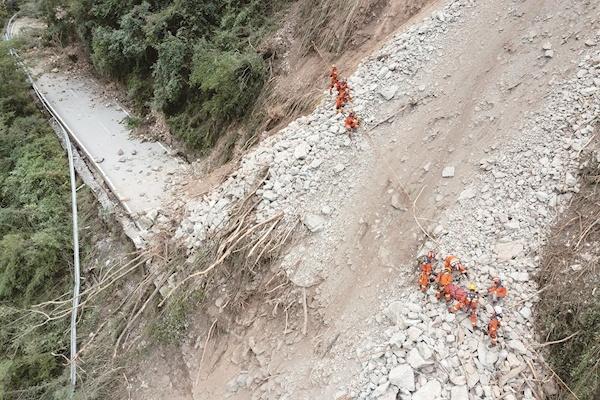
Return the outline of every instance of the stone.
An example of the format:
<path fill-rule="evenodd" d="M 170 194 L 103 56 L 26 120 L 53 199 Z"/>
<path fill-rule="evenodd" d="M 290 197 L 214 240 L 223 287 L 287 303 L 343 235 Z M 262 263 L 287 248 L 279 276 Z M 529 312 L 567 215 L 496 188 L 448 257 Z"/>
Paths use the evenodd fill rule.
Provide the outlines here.
<path fill-rule="evenodd" d="M 322 230 L 325 223 L 325 219 L 320 216 L 313 214 L 309 214 L 311 213 L 305 215 L 303 222 L 304 224 L 311 232 L 316 233 Z"/>
<path fill-rule="evenodd" d="M 496 243 L 495 249 L 497 256 L 499 260 L 507 261 L 515 258 L 519 256 L 523 253 L 524 247 L 522 241 L 510 241 L 512 242 L 500 243 Z"/>
<path fill-rule="evenodd" d="M 417 390 L 412 397 L 412 400 L 437 400 L 441 395 L 441 385 L 439 381 L 432 379 L 426 383 Z"/>
<path fill-rule="evenodd" d="M 393 193 L 391 197 L 391 203 L 390 203 L 392 207 L 398 210 L 406 211 L 408 209 L 405 207 L 403 207 L 400 197 L 400 195 L 396 193 Z"/>
<path fill-rule="evenodd" d="M 527 350 L 523 342 L 517 339 L 513 339 L 507 342 L 508 347 L 516 351 L 521 354 L 526 354 Z"/>
<path fill-rule="evenodd" d="M 137 150 L 133 149 L 130 153 L 132 155 L 137 155 Z"/>
<path fill-rule="evenodd" d="M 591 47 L 596 46 L 596 41 L 592 39 L 589 39 L 584 42 L 586 46 Z"/>
<path fill-rule="evenodd" d="M 542 48 L 544 50 L 551 50 L 552 48 L 552 44 L 548 41 L 543 43 Z"/>
<path fill-rule="evenodd" d="M 300 142 L 302 143 L 298 144 L 294 150 L 294 158 L 298 160 L 306 158 L 310 150 L 310 146 L 305 142 Z"/>
<path fill-rule="evenodd" d="M 522 309 L 518 312 L 526 319 L 530 319 L 532 315 L 532 312 L 530 308 L 525 306 L 526 307 L 520 308 Z"/>
<path fill-rule="evenodd" d="M 263 198 L 272 202 L 273 201 L 274 201 L 278 198 L 278 194 L 271 190 L 265 190 L 262 195 Z"/>
<path fill-rule="evenodd" d="M 455 167 L 451 166 L 447 166 L 443 168 L 442 173 L 442 177 L 445 178 L 449 178 L 454 177 L 455 173 Z"/>
<path fill-rule="evenodd" d="M 453 386 L 450 391 L 450 400 L 469 400 L 469 392 L 467 387 L 463 385 L 461 386 Z"/>
<path fill-rule="evenodd" d="M 550 49 L 551 50 L 547 50 L 544 52 L 544 56 L 547 58 L 553 58 L 554 56 L 554 50 Z"/>
<path fill-rule="evenodd" d="M 466 200 L 468 200 L 474 198 L 476 195 L 475 189 L 472 187 L 468 187 L 461 192 L 458 198 L 459 201 Z"/>
<path fill-rule="evenodd" d="M 433 352 L 430 346 L 423 342 L 421 342 L 417 344 L 417 349 L 422 358 L 427 361 L 431 359 L 433 355 Z"/>
<path fill-rule="evenodd" d="M 398 89 L 398 87 L 394 85 L 387 85 L 380 89 L 379 94 L 382 97 L 387 101 L 389 101 L 394 98 L 395 95 Z"/>
<path fill-rule="evenodd" d="M 344 164 L 340 163 L 339 163 L 334 166 L 334 172 L 339 173 L 340 173 L 346 168 Z"/>
<path fill-rule="evenodd" d="M 413 369 L 418 369 L 424 366 L 429 365 L 433 362 L 424 360 L 417 349 L 418 348 L 412 348 L 409 353 L 407 357 L 407 361 Z"/>
<path fill-rule="evenodd" d="M 102 157 L 100 157 L 93 160 L 97 163 L 102 163 L 105 159 Z"/>
<path fill-rule="evenodd" d="M 397 398 L 398 390 L 394 388 L 390 387 L 389 386 L 388 390 L 377 398 L 379 400 L 396 400 Z M 349 397 L 350 398 L 356 398 L 354 397 Z M 348 398 L 348 397 L 344 397 L 344 398 Z"/>
<path fill-rule="evenodd" d="M 407 335 L 410 340 L 414 342 L 415 342 L 419 339 L 423 332 L 421 329 L 415 326 L 412 326 L 407 329 Z"/>
<path fill-rule="evenodd" d="M 321 209 L 321 213 L 324 215 L 331 215 L 333 211 L 331 207 L 327 206 L 323 206 Z"/>
<path fill-rule="evenodd" d="M 372 393 L 373 397 L 378 398 L 384 395 L 387 391 L 390 385 L 390 382 L 385 382 L 377 387 Z"/>
<path fill-rule="evenodd" d="M 399 301 L 396 301 L 391 303 L 385 308 L 383 312 L 386 317 L 395 325 L 400 327 L 402 329 L 406 328 L 405 327 L 404 310 L 405 308 L 403 303 Z"/>
<path fill-rule="evenodd" d="M 125 156 L 122 156 L 118 158 L 118 162 L 124 163 L 127 160 Z"/>
<path fill-rule="evenodd" d="M 567 172 L 565 179 L 565 183 L 567 186 L 572 187 L 576 186 L 577 182 L 577 180 L 571 173 Z"/>
<path fill-rule="evenodd" d="M 415 377 L 413 368 L 407 364 L 403 364 L 399 366 L 392 369 L 389 374 L 388 378 L 389 382 L 397 387 L 402 390 L 415 391 Z"/>
<path fill-rule="evenodd" d="M 394 348 L 400 349 L 402 346 L 406 341 L 406 335 L 402 330 L 401 332 L 397 332 L 392 335 L 389 341 L 389 344 Z"/>
<path fill-rule="evenodd" d="M 524 271 L 520 271 L 522 272 L 515 272 L 511 273 L 511 276 L 515 281 L 520 282 L 525 282 L 529 281 L 529 273 Z"/>
<path fill-rule="evenodd" d="M 464 367 L 466 378 L 468 388 L 472 388 L 478 383 L 480 378 L 479 374 L 477 370 L 473 365 L 472 363 L 467 363 Z"/>
<path fill-rule="evenodd" d="M 124 153 L 123 149 L 120 149 L 117 151 L 117 155 L 121 156 L 125 154 Z"/>

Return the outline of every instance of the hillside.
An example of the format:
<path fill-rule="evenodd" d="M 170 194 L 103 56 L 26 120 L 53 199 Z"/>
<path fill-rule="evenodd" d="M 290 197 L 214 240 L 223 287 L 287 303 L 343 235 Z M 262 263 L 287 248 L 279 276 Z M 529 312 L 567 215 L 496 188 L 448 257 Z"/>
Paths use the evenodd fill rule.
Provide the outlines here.
<path fill-rule="evenodd" d="M 54 114 L 105 114 L 123 99 L 136 112 L 115 122 L 125 143 L 154 138 L 178 148 L 160 150 L 168 160 L 184 153 L 189 162 L 167 172 L 168 184 L 152 186 L 168 194 L 159 206 L 142 215 L 128 214 L 142 239 L 135 250 L 107 211 L 88 203 L 87 241 L 75 399 L 260 400 L 347 400 L 596 399 L 600 392 L 598 281 L 598 117 L 600 109 L 600 3 L 545 0 L 341 1 L 336 0 L 188 2 L 44 0 L 17 4 L 23 14 L 46 20 L 48 31 L 25 30 L 10 44 L 21 47 L 27 64 L 37 66 L 35 80 L 53 93 Z M 0 128 L 6 124 L 2 204 L 11 218 L 32 212 L 37 219 L 6 221 L 7 237 L 21 236 L 22 245 L 3 251 L 0 286 L 9 281 L 13 288 L 1 298 L 6 327 L 28 328 L 22 317 L 43 323 L 28 347 L 10 329 L 0 328 L 10 350 L 0 354 L 0 398 L 65 398 L 68 388 L 65 384 L 65 316 L 69 315 L 68 245 L 61 154 L 12 59 L 4 55 Z M 69 128 L 74 139 L 95 130 L 91 140 L 102 144 L 117 166 L 135 177 L 122 183 L 143 192 L 153 181 L 147 155 L 110 147 L 116 133 L 100 119 Z M 37 244 L 37 232 L 59 240 L 50 253 L 22 259 Z M 330 64 L 336 63 L 342 83 L 328 91 Z M 36 117 L 35 127 L 21 126 L 19 119 Z M 111 161 L 87 158 L 90 168 Z M 15 271 L 24 264 L 25 280 Z M 41 353 L 44 368 L 35 367 Z M 92 82 L 84 93 L 81 82 Z"/>

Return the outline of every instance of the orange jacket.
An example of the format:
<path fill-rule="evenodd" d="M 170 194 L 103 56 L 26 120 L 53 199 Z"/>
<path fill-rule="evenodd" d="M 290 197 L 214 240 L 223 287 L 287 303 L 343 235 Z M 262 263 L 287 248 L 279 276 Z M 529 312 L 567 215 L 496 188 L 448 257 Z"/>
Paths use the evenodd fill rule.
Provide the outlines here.
<path fill-rule="evenodd" d="M 489 321 L 488 326 L 488 334 L 490 338 L 495 339 L 497 336 L 497 332 L 500 325 L 500 323 L 498 319 L 494 317 Z"/>
<path fill-rule="evenodd" d="M 452 284 L 453 279 L 452 274 L 452 273 L 447 270 L 445 270 L 440 274 L 438 275 L 437 280 L 438 284 L 443 287 Z"/>
<path fill-rule="evenodd" d="M 452 255 L 450 255 L 445 258 L 444 265 L 446 269 L 450 269 L 458 271 L 461 273 L 466 273 L 466 268 L 465 268 L 457 257 Z"/>
<path fill-rule="evenodd" d="M 503 298 L 507 296 L 507 289 L 503 286 L 498 286 L 494 285 L 488 289 L 488 293 L 491 295 L 495 295 L 499 299 Z"/>

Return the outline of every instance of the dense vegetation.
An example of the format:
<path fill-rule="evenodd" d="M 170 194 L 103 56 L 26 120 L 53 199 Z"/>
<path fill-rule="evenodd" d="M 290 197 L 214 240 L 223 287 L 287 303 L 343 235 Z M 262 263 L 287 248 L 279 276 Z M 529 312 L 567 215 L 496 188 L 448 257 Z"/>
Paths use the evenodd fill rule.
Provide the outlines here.
<path fill-rule="evenodd" d="M 600 256 L 600 229 L 597 223 L 600 218 L 600 162 L 596 157 L 590 156 L 582 173 L 581 189 L 572 199 L 570 208 L 560 219 L 552 234 L 543 254 L 543 272 L 538 275 L 537 282 L 543 288 L 537 308 L 539 329 L 548 342 L 556 341 L 560 342 L 550 346 L 545 356 L 556 372 L 570 389 L 563 388 L 555 398 L 562 399 L 573 399 L 572 391 L 581 400 L 593 400 L 600 399 L 600 289 L 600 279 L 598 273 L 598 260 Z"/>
<path fill-rule="evenodd" d="M 152 0 L 148 1 L 128 0 L 40 0 L 51 29 L 48 34 L 65 42 L 78 39 L 85 47 L 95 68 L 101 74 L 125 83 L 130 97 L 142 113 L 154 108 L 164 112 L 173 132 L 195 150 L 211 147 L 227 125 L 242 118 L 253 105 L 262 88 L 266 78 L 265 56 L 255 50 L 260 40 L 272 26 L 272 17 L 286 0 L 178 0 L 174 1 Z"/>
<path fill-rule="evenodd" d="M 33 304 L 54 298 L 69 290 L 71 277 L 70 272 L 72 256 L 70 234 L 71 230 L 68 170 L 63 152 L 51 128 L 33 103 L 26 80 L 8 54 L 6 46 L 3 42 L 0 46 L 0 399 L 56 399 L 64 389 L 62 354 L 68 354 L 68 321 L 64 319 L 52 322 L 32 331 L 33 325 L 41 321 L 39 317 L 24 311 Z"/>

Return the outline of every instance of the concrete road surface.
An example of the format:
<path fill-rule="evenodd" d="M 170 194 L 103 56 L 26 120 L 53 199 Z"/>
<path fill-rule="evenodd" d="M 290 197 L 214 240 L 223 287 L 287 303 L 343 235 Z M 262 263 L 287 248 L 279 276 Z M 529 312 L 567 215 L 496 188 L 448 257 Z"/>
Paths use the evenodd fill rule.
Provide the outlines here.
<path fill-rule="evenodd" d="M 140 216 L 159 207 L 167 196 L 166 184 L 180 167 L 180 161 L 170 155 L 165 147 L 157 142 L 144 142 L 130 136 L 131 131 L 126 127 L 125 120 L 128 115 L 120 106 L 112 101 L 106 101 L 102 95 L 103 90 L 96 81 L 90 78 L 76 77 L 60 72 L 39 74 L 38 70 L 36 82 L 55 113 L 72 134 L 75 141 L 89 159 L 99 170 L 107 184 L 133 218 Z M 19 34 L 22 30 L 39 22 L 26 17 L 16 19 L 9 29 L 8 36 L 12 37 Z"/>
<path fill-rule="evenodd" d="M 166 196 L 165 184 L 180 166 L 177 159 L 169 155 L 167 149 L 157 142 L 144 142 L 130 136 L 130 131 L 125 124 L 126 112 L 116 103 L 104 100 L 101 95 L 102 91 L 96 82 L 91 79 L 69 76 L 60 73 L 45 73 L 37 78 L 38 86 L 56 112 L 71 131 L 80 146 L 102 173 L 107 183 L 133 216 L 145 213 L 159 207 Z"/>

